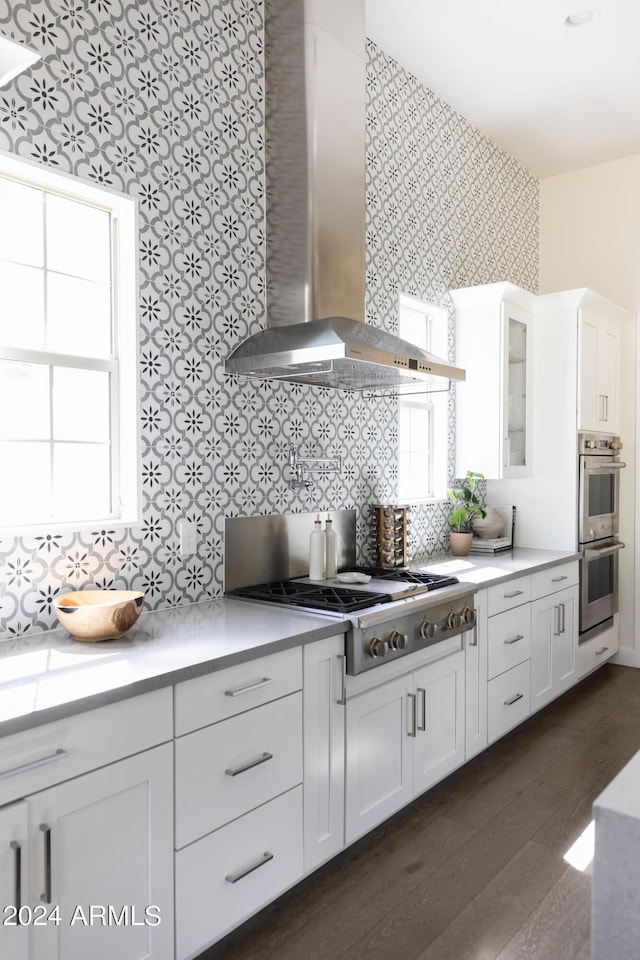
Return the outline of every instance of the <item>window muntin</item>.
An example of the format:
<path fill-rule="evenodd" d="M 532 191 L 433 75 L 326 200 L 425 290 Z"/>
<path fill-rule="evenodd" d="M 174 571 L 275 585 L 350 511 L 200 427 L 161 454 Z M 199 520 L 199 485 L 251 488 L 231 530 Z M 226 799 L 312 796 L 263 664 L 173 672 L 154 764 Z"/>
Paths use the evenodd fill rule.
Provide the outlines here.
<path fill-rule="evenodd" d="M 139 516 L 139 483 L 137 421 L 136 363 L 137 359 L 136 308 L 135 202 L 126 197 L 0 154 L 0 288 L 4 291 L 0 316 L 0 402 L 5 413 L 0 422 L 0 530 L 18 533 L 17 528 L 72 527 L 102 521 L 134 522 Z"/>
<path fill-rule="evenodd" d="M 446 486 L 448 393 L 401 394 L 399 398 L 398 441 L 399 460 L 398 469 L 398 498 L 402 501 L 413 501 L 445 496 Z M 447 314 L 445 308 L 401 294 L 399 304 L 399 337 L 439 356 L 446 355 Z"/>

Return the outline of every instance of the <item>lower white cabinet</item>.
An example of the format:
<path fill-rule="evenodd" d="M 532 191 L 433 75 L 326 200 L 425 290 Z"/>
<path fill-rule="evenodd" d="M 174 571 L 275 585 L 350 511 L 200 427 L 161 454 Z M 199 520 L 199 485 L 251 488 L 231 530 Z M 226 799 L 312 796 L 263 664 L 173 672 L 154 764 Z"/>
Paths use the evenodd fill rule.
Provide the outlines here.
<path fill-rule="evenodd" d="M 340 635 L 306 644 L 303 650 L 303 671 L 304 681 L 303 704 L 304 758 L 304 869 L 309 872 L 340 851 L 344 845 L 345 717 L 345 671 L 344 636 Z"/>
<path fill-rule="evenodd" d="M 531 617 L 532 636 L 531 649 L 531 710 L 535 711 L 557 697 L 576 682 L 577 629 L 578 617 L 579 587 L 573 586 L 532 602 Z"/>
<path fill-rule="evenodd" d="M 165 744 L 38 793 L 27 799 L 29 877 L 27 903 L 33 911 L 44 910 L 51 919 L 41 925 L 32 920 L 29 926 L 29 960 L 144 960 L 171 960 L 173 954 L 172 745 Z"/>
<path fill-rule="evenodd" d="M 302 787 L 298 786 L 178 852 L 176 856 L 176 894 L 177 956 L 179 960 L 197 956 L 206 945 L 219 938 L 300 879 L 303 873 L 302 842 Z"/>
<path fill-rule="evenodd" d="M 474 603 L 476 618 L 474 629 L 463 634 L 463 640 L 465 652 L 465 758 L 469 759 L 487 747 L 487 590 L 480 590 L 476 595 Z"/>
<path fill-rule="evenodd" d="M 366 832 L 445 776 L 464 761 L 465 741 L 464 717 L 465 677 L 464 651 L 460 650 L 415 671 L 388 682 L 355 697 L 347 702 L 346 761 L 346 841 L 350 842 Z"/>
<path fill-rule="evenodd" d="M 2 912 L 0 920 L 0 957 L 4 960 L 28 960 L 28 925 L 20 923 L 19 907 L 25 902 L 28 883 L 28 864 L 27 860 L 28 822 L 26 801 L 20 801 L 0 809 L 0 908 Z"/>
<path fill-rule="evenodd" d="M 616 624 L 609 629 L 578 646 L 577 655 L 576 680 L 580 679 L 599 667 L 617 652 L 619 648 L 619 628 Z"/>
<path fill-rule="evenodd" d="M 488 686 L 488 739 L 490 744 L 502 736 L 529 716 L 530 712 L 530 661 L 526 660 L 489 681 Z"/>

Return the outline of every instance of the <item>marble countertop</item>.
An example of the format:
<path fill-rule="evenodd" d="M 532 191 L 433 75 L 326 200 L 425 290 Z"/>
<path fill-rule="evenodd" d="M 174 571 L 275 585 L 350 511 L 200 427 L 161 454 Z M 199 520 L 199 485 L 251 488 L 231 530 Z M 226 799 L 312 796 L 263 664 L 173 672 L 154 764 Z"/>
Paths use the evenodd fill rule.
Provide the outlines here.
<path fill-rule="evenodd" d="M 42 724 L 294 646 L 347 631 L 346 620 L 231 599 L 219 600 L 144 614 L 121 641 L 84 643 L 73 640 L 64 629 L 35 634 L 0 643 L 0 737 Z M 579 557 L 571 552 L 518 549 L 495 556 L 446 557 L 413 563 L 411 568 L 453 574 L 463 582 L 476 583 L 479 589 Z"/>

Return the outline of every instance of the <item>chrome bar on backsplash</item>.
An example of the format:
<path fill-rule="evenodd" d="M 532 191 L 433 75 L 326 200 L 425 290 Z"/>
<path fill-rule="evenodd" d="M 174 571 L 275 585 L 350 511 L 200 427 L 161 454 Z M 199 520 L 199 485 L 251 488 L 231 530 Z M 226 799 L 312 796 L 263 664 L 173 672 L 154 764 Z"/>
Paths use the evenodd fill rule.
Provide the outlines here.
<path fill-rule="evenodd" d="M 347 510 L 246 517 L 225 518 L 225 543 L 224 548 L 225 592 L 246 586 L 299 576 L 307 576 L 309 569 L 309 537 L 318 515 L 323 522 L 330 518 L 337 536 L 338 555 L 337 564 L 339 570 L 356 565 L 356 510 Z"/>

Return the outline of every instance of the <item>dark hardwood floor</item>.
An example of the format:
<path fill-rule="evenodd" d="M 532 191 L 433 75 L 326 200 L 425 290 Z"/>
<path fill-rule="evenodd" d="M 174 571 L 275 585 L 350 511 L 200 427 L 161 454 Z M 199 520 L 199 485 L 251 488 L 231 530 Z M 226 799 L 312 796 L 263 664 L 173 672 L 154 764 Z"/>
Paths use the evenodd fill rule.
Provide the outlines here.
<path fill-rule="evenodd" d="M 606 665 L 336 858 L 206 952 L 199 960 L 523 960 L 587 960 L 590 956 L 590 874 L 569 866 L 562 856 L 590 822 L 592 802 L 640 747 L 640 670 Z"/>

